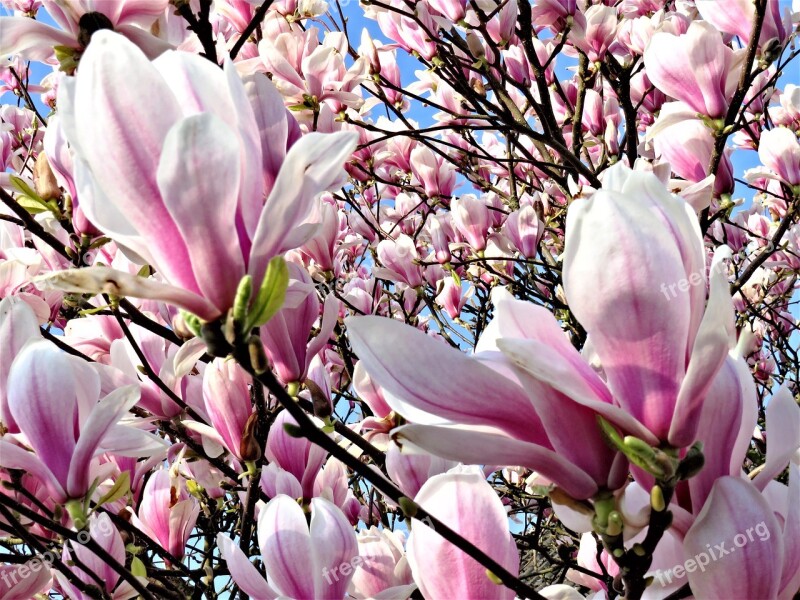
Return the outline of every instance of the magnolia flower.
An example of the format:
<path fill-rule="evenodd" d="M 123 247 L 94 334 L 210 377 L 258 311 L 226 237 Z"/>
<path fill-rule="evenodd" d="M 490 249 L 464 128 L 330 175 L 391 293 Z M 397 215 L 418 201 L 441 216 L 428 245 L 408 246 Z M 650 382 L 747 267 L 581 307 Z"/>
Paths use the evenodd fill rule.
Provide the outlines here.
<path fill-rule="evenodd" d="M 568 215 L 564 259 L 564 286 L 570 307 L 587 332 L 601 364 L 604 380 L 573 347 L 550 311 L 512 298 L 507 292 L 494 292 L 495 316 L 480 340 L 472 358 L 394 320 L 375 317 L 351 317 L 346 321 L 352 345 L 368 374 L 382 389 L 389 406 L 412 422 L 395 433 L 402 440 L 442 457 L 467 463 L 528 466 L 576 498 L 589 498 L 601 488 L 617 489 L 625 482 L 625 463 L 605 444 L 597 424 L 598 415 L 653 445 L 665 441 L 681 448 L 696 440 L 699 411 L 713 378 L 726 359 L 733 334 L 733 311 L 726 279 L 719 266 L 727 251 L 719 251 L 712 266 L 709 303 L 706 309 L 705 262 L 696 214 L 681 198 L 670 195 L 656 176 L 619 166 L 607 173 L 603 188 L 589 199 L 574 200 Z"/>
<path fill-rule="evenodd" d="M 700 21 L 691 22 L 686 34 L 678 36 L 665 32 L 659 32 L 653 36 L 644 54 L 644 60 L 648 77 L 656 87 L 670 96 L 686 103 L 696 112 L 714 118 L 724 117 L 738 82 L 743 54 L 735 52 L 724 43 L 720 34 L 711 24 Z"/>
<path fill-rule="evenodd" d="M 58 94 L 63 128 L 75 154 L 75 179 L 86 218 L 142 263 L 154 265 L 168 285 L 104 271 L 58 273 L 53 282 L 56 287 L 98 293 L 121 282 L 119 292 L 167 301 L 189 310 L 205 321 L 215 319 L 231 307 L 241 278 L 250 273 L 258 290 L 271 257 L 301 244 L 313 234 L 315 226 L 304 222 L 313 209 L 317 194 L 342 182 L 344 161 L 354 149 L 356 136 L 352 133 L 308 134 L 287 149 L 291 127 L 279 95 L 264 75 L 252 75 L 242 82 L 230 60 L 221 71 L 200 56 L 170 50 L 151 63 L 137 47 L 118 34 L 100 30 L 83 57 L 77 77 L 63 81 Z"/>
<path fill-rule="evenodd" d="M 177 558 L 182 558 L 186 550 L 186 544 L 193 529 L 200 511 L 200 506 L 196 499 L 188 494 L 183 477 L 173 475 L 170 470 L 160 469 L 151 476 L 142 492 L 138 513 L 129 517 L 132 523 Z"/>
<path fill-rule="evenodd" d="M 260 510 L 258 521 L 258 539 L 267 576 L 266 582 L 238 546 L 227 535 L 219 534 L 217 540 L 222 557 L 226 562 L 232 578 L 243 591 L 256 600 L 270 600 L 280 597 L 302 600 L 313 598 L 343 599 L 356 567 L 359 563 L 358 546 L 355 532 L 345 516 L 334 504 L 322 498 L 313 498 L 310 503 L 311 517 L 309 526 L 303 510 L 296 501 L 285 495 L 278 495 Z"/>
<path fill-rule="evenodd" d="M 83 498 L 101 472 L 96 456 L 106 452 L 126 456 L 140 457 L 160 452 L 165 444 L 158 438 L 138 429 L 118 424 L 123 415 L 138 402 L 140 393 L 138 385 L 130 385 L 117 389 L 98 401 L 100 393 L 100 378 L 88 363 L 64 353 L 45 339 L 27 344 L 14 361 L 8 379 L 8 407 L 24 439 L 35 452 L 29 452 L 5 439 L 0 439 L 0 466 L 9 469 L 23 469 L 41 480 L 56 501 L 63 502 L 71 498 Z"/>
<path fill-rule="evenodd" d="M 62 29 L 54 28 L 43 21 L 25 17 L 0 17 L 0 28 L 3 32 L 0 44 L 0 55 L 18 54 L 27 60 L 48 61 L 53 55 L 56 47 L 60 46 L 64 49 L 71 49 L 77 55 L 85 49 L 97 31 L 103 29 L 116 31 L 141 48 L 152 59 L 171 47 L 169 43 L 152 35 L 148 30 L 158 17 L 163 14 L 169 5 L 169 0 L 153 0 L 145 2 L 138 0 L 116 0 L 112 2 L 101 0 L 45 0 L 44 5 L 51 17 Z"/>

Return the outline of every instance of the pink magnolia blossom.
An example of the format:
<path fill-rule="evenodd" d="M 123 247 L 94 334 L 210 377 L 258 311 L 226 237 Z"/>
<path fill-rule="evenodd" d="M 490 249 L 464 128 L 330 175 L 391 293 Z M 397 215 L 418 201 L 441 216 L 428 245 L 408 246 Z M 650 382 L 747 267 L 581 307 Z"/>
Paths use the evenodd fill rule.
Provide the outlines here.
<path fill-rule="evenodd" d="M 590 61 L 602 61 L 615 36 L 618 21 L 616 8 L 602 4 L 591 4 L 584 12 L 579 11 L 574 14 L 574 22 L 569 34 L 570 41 L 578 48 L 587 54 Z"/>
<path fill-rule="evenodd" d="M 314 483 L 327 455 L 326 451 L 302 437 L 295 437 L 286 431 L 285 425 L 297 427 L 296 420 L 286 411 L 282 411 L 276 418 L 272 425 L 266 442 L 265 455 L 268 460 L 293 476 L 300 485 L 304 498 L 311 498 L 314 494 Z"/>
<path fill-rule="evenodd" d="M 8 379 L 13 360 L 26 344 L 40 338 L 38 319 L 29 305 L 20 298 L 15 296 L 8 296 L 0 302 L 0 421 L 5 429 L 12 433 L 19 433 L 19 428 L 11 412 L 8 401 Z"/>
<path fill-rule="evenodd" d="M 246 445 L 248 441 L 243 438 L 248 421 L 253 411 L 249 388 L 251 379 L 235 361 L 217 358 L 204 369 L 202 391 L 205 410 L 208 416 L 209 425 L 185 420 L 186 427 L 195 431 L 224 448 L 239 460 L 252 460 L 249 455 L 252 450 Z"/>
<path fill-rule="evenodd" d="M 83 566 L 74 568 L 73 572 L 79 580 L 88 585 L 97 585 L 91 574 L 97 575 L 104 584 L 106 592 L 115 600 L 126 600 L 137 597 L 138 593 L 127 581 L 120 582 L 120 575 L 112 567 L 83 544 L 77 543 L 72 545 L 72 550 L 65 548 L 63 559 L 67 565 L 74 555 Z M 119 532 L 108 515 L 95 513 L 89 520 L 89 536 L 119 564 L 124 565 L 126 558 L 125 544 Z M 66 593 L 68 597 L 82 600 L 88 597 L 75 587 L 62 573 L 55 571 L 58 584 Z"/>
<path fill-rule="evenodd" d="M 737 86 L 743 55 L 735 52 L 724 43 L 718 31 L 708 23 L 695 21 L 691 23 L 686 33 L 678 36 L 665 32 L 656 33 L 645 51 L 644 59 L 648 77 L 656 87 L 668 95 L 684 102 L 699 113 L 714 118 L 724 117 L 730 100 Z"/>
<path fill-rule="evenodd" d="M 535 209 L 530 205 L 526 205 L 511 213 L 508 217 L 502 230 L 523 257 L 528 258 L 535 258 L 538 251 L 538 245 L 544 233 L 545 226 L 537 215 Z"/>
<path fill-rule="evenodd" d="M 379 529 L 373 526 L 357 535 L 360 560 L 352 579 L 350 593 L 359 600 L 369 598 L 407 598 L 415 588 L 401 538 L 398 533 L 385 529 Z"/>
<path fill-rule="evenodd" d="M 218 535 L 217 542 L 233 579 L 245 593 L 258 600 L 269 600 L 280 597 L 302 600 L 312 598 L 342 599 L 353 576 L 354 567 L 358 562 L 358 546 L 355 532 L 339 508 L 323 498 L 314 498 L 311 502 L 311 517 L 309 526 L 303 510 L 294 499 L 284 495 L 278 495 L 262 508 L 258 518 L 258 539 L 267 576 L 265 580 L 235 543 L 222 533 Z"/>
<path fill-rule="evenodd" d="M 55 46 L 63 46 L 74 49 L 77 54 L 86 49 L 93 32 L 99 29 L 111 29 L 124 36 L 143 50 L 150 58 L 154 58 L 173 46 L 169 43 L 152 35 L 148 29 L 167 8 L 169 4 L 168 0 L 118 0 L 111 2 L 100 0 L 43 0 L 43 5 L 53 19 L 62 29 L 54 28 L 40 20 L 24 17 L 0 17 L 0 27 L 4 31 L 0 45 L 0 55 L 18 54 L 28 60 L 47 61 L 53 56 Z"/>
<path fill-rule="evenodd" d="M 689 445 L 694 439 L 700 407 L 713 378 L 726 358 L 733 333 L 733 311 L 725 277 L 719 266 L 726 253 L 719 252 L 711 268 L 709 304 L 705 308 L 705 259 L 698 223 L 693 210 L 679 197 L 670 195 L 654 175 L 620 168 L 607 172 L 603 188 L 590 199 L 576 200 L 568 214 L 564 263 L 564 288 L 572 310 L 586 330 L 601 361 L 609 388 L 618 403 L 656 436 L 679 447 Z M 635 230 L 623 225 L 632 221 L 638 223 Z"/>
<path fill-rule="evenodd" d="M 186 544 L 193 529 L 200 511 L 200 506 L 196 499 L 188 494 L 183 476 L 174 476 L 169 470 L 161 469 L 152 474 L 143 491 L 137 514 L 131 517 L 130 521 L 178 559 L 184 556 Z"/>
<path fill-rule="evenodd" d="M 276 146 L 274 135 L 287 136 L 286 115 L 267 79 L 255 74 L 243 84 L 229 60 L 221 71 L 199 56 L 169 51 L 151 63 L 135 46 L 117 34 L 99 31 L 83 58 L 77 78 L 62 83 L 59 100 L 64 128 L 75 154 L 75 176 L 84 211 L 90 221 L 143 262 L 154 265 L 170 285 L 180 287 L 179 292 L 161 284 L 119 278 L 126 294 L 163 299 L 188 309 L 207 321 L 230 309 L 240 278 L 248 272 L 259 287 L 271 257 L 308 239 L 316 228 L 302 224 L 313 208 L 317 194 L 343 180 L 342 164 L 355 145 L 354 134 L 306 134 L 282 159 L 285 136 Z M 96 293 L 117 282 L 112 273 L 95 271 L 96 282 L 91 274 L 60 274 L 62 286 L 73 276 Z M 279 171 L 264 156 L 273 157 L 282 164 Z M 216 210 L 197 210 L 202 203 L 212 203 Z"/>
<path fill-rule="evenodd" d="M 732 597 L 788 599 L 794 596 L 800 583 L 800 505 L 796 500 L 800 494 L 800 469 L 792 464 L 789 489 L 784 489 L 782 510 L 777 511 L 752 483 L 741 477 L 721 477 L 715 482 L 705 506 L 684 538 L 684 552 L 688 559 L 710 551 L 713 546 L 717 551 L 716 560 L 710 560 L 703 570 L 686 570 L 688 581 L 695 597 L 726 599 Z M 727 542 L 725 548 L 719 549 L 720 542 Z"/>
<path fill-rule="evenodd" d="M 491 223 L 490 211 L 485 202 L 474 195 L 465 195 L 451 201 L 451 211 L 455 226 L 473 250 L 478 251 L 484 250 L 486 246 L 486 239 Z"/>
<path fill-rule="evenodd" d="M 788 128 L 778 127 L 761 133 L 758 151 L 759 157 L 763 164 L 782 181 L 792 186 L 800 185 L 800 143 L 795 132 Z"/>
<path fill-rule="evenodd" d="M 549 403 L 552 419 L 568 420 L 574 424 L 579 420 L 595 442 L 593 452 L 586 452 L 587 440 L 583 435 L 553 442 L 540 414 L 525 388 L 530 382 L 517 380 L 511 367 L 497 350 L 497 337 L 525 337 L 530 332 L 520 331 L 519 322 L 535 323 L 547 313 L 545 309 L 517 301 L 507 300 L 498 303 L 498 313 L 505 325 L 496 319 L 479 346 L 480 354 L 470 357 L 428 337 L 415 329 L 390 320 L 377 317 L 350 318 L 346 321 L 352 345 L 373 380 L 380 384 L 387 404 L 413 423 L 397 431 L 401 443 L 417 446 L 435 455 L 469 464 L 521 465 L 535 469 L 575 497 L 588 498 L 608 483 L 614 455 L 600 437 L 594 412 L 570 401 L 558 391 L 539 385 L 547 394 L 541 401 Z M 576 354 L 551 315 L 544 332 L 533 334 L 545 338 L 548 345 Z M 599 398 L 596 392 L 586 391 L 582 400 L 613 418 L 617 417 L 607 392 Z M 558 452 L 570 446 L 574 450 L 565 456 Z M 580 447 L 573 442 L 580 437 Z"/>
<path fill-rule="evenodd" d="M 748 0 L 731 0 L 725 4 L 725 10 L 720 10 L 720 5 L 713 0 L 698 0 L 695 5 L 701 17 L 721 31 L 738 36 L 746 43 L 750 41 L 755 13 L 755 4 Z M 771 39 L 777 39 L 780 43 L 784 42 L 788 33 L 784 27 L 782 3 L 778 0 L 767 0 L 764 21 L 759 39 L 759 46 Z"/>
<path fill-rule="evenodd" d="M 135 384 L 119 388 L 99 400 L 101 380 L 88 363 L 64 353 L 45 339 L 27 344 L 14 361 L 8 379 L 8 407 L 22 435 L 34 452 L 30 453 L 4 439 L 0 439 L 0 466 L 11 469 L 23 469 L 41 480 L 59 503 L 71 498 L 82 498 L 101 472 L 96 456 L 105 452 L 140 457 L 159 451 L 164 445 L 148 433 L 117 423 L 139 399 L 139 388 Z"/>
<path fill-rule="evenodd" d="M 313 326 L 320 318 L 320 303 L 308 273 L 302 267 L 289 263 L 290 277 L 300 284 L 297 288 L 302 299 L 292 305 L 286 305 L 261 328 L 261 336 L 266 354 L 276 371 L 278 377 L 284 384 L 295 383 L 302 383 L 306 378 L 311 361 L 328 342 L 337 322 L 338 314 L 338 302 L 332 294 L 326 298 L 322 311 L 319 333 L 309 342 L 309 337 Z"/>
<path fill-rule="evenodd" d="M 50 589 L 52 582 L 52 576 L 47 564 L 37 559 L 33 559 L 21 564 L 8 564 L 0 565 L 0 596 L 5 600 L 29 600 L 38 594 L 45 593 Z"/>

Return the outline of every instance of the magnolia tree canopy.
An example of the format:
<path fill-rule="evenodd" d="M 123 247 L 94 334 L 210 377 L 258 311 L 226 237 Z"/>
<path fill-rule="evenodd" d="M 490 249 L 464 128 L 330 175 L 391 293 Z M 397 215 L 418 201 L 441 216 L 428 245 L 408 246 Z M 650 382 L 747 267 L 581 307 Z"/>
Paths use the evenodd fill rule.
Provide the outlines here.
<path fill-rule="evenodd" d="M 800 371 L 797 288 L 800 271 L 800 100 L 797 39 L 800 3 L 779 0 L 364 0 L 0 0 L 0 93 L 0 524 L 0 598 L 9 599 L 420 599 L 606 598 L 791 599 L 800 591 Z"/>

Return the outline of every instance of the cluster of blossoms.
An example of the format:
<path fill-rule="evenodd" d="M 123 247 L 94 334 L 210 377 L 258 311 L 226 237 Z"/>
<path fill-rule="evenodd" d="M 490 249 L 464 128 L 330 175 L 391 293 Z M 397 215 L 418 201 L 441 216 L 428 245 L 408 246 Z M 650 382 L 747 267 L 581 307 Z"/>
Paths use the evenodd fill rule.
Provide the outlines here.
<path fill-rule="evenodd" d="M 791 599 L 800 592 L 800 153 L 799 2 L 778 0 L 658 0 L 330 0 L 0 0 L 0 162 L 0 598 L 184 598 L 321 599 L 704 598 Z"/>

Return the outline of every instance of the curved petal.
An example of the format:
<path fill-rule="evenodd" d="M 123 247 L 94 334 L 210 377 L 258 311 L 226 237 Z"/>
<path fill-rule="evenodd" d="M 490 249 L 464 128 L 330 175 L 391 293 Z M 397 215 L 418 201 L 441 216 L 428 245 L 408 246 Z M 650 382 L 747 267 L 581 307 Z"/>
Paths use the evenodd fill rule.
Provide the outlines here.
<path fill-rule="evenodd" d="M 81 428 L 80 434 L 71 459 L 67 484 L 67 491 L 71 497 L 80 497 L 85 494 L 89 486 L 89 472 L 91 461 L 99 445 L 109 430 L 121 417 L 125 413 L 138 402 L 140 395 L 140 387 L 136 383 L 118 389 L 108 395 L 95 405 L 87 420 Z"/>
<path fill-rule="evenodd" d="M 237 236 L 233 235 L 239 190 L 240 147 L 235 134 L 220 118 L 211 113 L 203 113 L 185 118 L 174 126 L 166 137 L 157 173 L 158 186 L 166 208 L 187 248 L 191 262 L 183 265 L 173 261 L 161 267 L 167 280 L 176 284 L 188 280 L 196 281 L 199 291 L 223 312 L 232 306 L 237 287 L 245 272 L 244 260 Z M 192 275 L 181 273 L 190 268 Z"/>
<path fill-rule="evenodd" d="M 387 402 L 393 409 L 414 422 L 434 424 L 442 419 L 460 423 L 494 426 L 517 438 L 548 443 L 539 419 L 521 388 L 508 379 L 463 353 L 435 340 L 416 329 L 388 318 L 365 316 L 347 318 L 346 322 L 352 346 L 372 379 L 383 388 Z M 431 415 L 440 418 L 432 420 Z"/>
<path fill-rule="evenodd" d="M 190 264 L 186 247 L 161 197 L 155 177 L 164 142 L 171 126 L 180 119 L 181 114 L 177 99 L 169 90 L 162 76 L 137 47 L 121 35 L 105 30 L 95 33 L 82 59 L 75 86 L 74 102 L 70 109 L 75 112 L 65 118 L 65 132 L 77 155 L 90 166 L 93 179 L 118 211 L 118 215 L 104 212 L 104 208 L 82 197 L 81 206 L 90 220 L 102 230 L 111 232 L 132 227 L 150 243 L 150 252 L 158 267 L 173 264 Z M 175 281 L 194 293 L 198 291 L 195 283 L 188 280 Z M 108 222 L 106 218 L 122 216 L 127 223 Z M 73 126 L 66 126 L 68 120 L 73 120 Z"/>
<path fill-rule="evenodd" d="M 734 316 L 734 309 L 723 261 L 731 256 L 731 251 L 726 245 L 716 249 L 710 268 L 711 272 L 709 298 L 704 316 L 695 339 L 685 378 L 681 386 L 670 428 L 668 439 L 673 446 L 678 448 L 688 446 L 694 441 L 704 400 L 716 374 L 726 359 L 730 348 L 736 344 L 736 334 Z"/>
<path fill-rule="evenodd" d="M 435 476 L 426 483 L 415 498 L 416 502 L 432 515 L 440 520 L 485 552 L 515 576 L 519 571 L 519 557 L 515 543 L 509 531 L 509 525 L 503 505 L 483 476 L 479 469 L 458 467 L 445 474 Z M 415 581 L 426 598 L 436 599 L 451 598 L 511 599 L 515 597 L 513 591 L 490 580 L 484 567 L 442 537 L 423 521 L 414 520 L 407 546 L 408 558 Z"/>
<path fill-rule="evenodd" d="M 38 340 L 26 346 L 13 362 L 8 381 L 8 400 L 11 413 L 37 455 L 62 485 L 66 489 L 71 460 L 76 448 L 76 431 L 78 417 L 75 373 L 67 355 L 46 340 Z"/>
<path fill-rule="evenodd" d="M 782 532 L 772 510 L 758 490 L 748 480 L 738 477 L 721 477 L 714 485 L 705 506 L 684 538 L 684 551 L 687 558 L 699 561 L 702 554 L 707 562 L 703 570 L 686 571 L 694 597 L 713 599 L 742 598 L 777 599 L 784 554 Z M 708 556 L 711 551 L 717 555 Z"/>
<path fill-rule="evenodd" d="M 339 132 L 332 134 L 309 133 L 296 142 L 288 153 L 263 210 L 254 236 L 249 268 L 249 272 L 259 283 L 265 272 L 267 263 L 275 255 L 286 250 L 283 246 L 292 229 L 301 223 L 310 212 L 317 195 L 343 181 L 345 163 L 356 147 L 357 135 L 351 132 Z"/>
<path fill-rule="evenodd" d="M 588 199 L 575 200 L 568 212 L 564 258 L 564 289 L 571 309 L 588 333 L 599 356 L 611 390 L 621 405 L 660 439 L 666 439 L 679 389 L 685 374 L 687 355 L 702 312 L 705 280 L 702 245 L 693 211 L 683 200 L 671 195 L 654 174 L 628 170 L 623 174 L 621 191 L 603 188 Z M 668 284 L 681 285 L 681 295 L 669 297 Z"/>
<path fill-rule="evenodd" d="M 540 416 L 554 450 L 587 473 L 601 486 L 607 483 L 616 452 L 607 443 L 598 422 L 598 414 L 590 408 L 571 399 L 533 376 L 526 367 L 534 359 L 532 349 L 538 349 L 536 340 L 502 339 L 497 342 L 502 351 L 511 348 L 510 357 L 517 366 L 517 375 L 523 388 Z M 573 372 L 571 378 L 578 379 L 582 374 Z M 570 423 L 569 427 L 564 427 L 564 423 Z"/>
<path fill-rule="evenodd" d="M 312 556 L 311 538 L 303 511 L 296 501 L 284 495 L 274 497 L 261 511 L 258 520 L 258 540 L 269 582 L 281 595 L 293 598 L 314 598 L 316 576 L 309 576 L 308 566 Z"/>
<path fill-rule="evenodd" d="M 55 477 L 51 471 L 36 455 L 21 448 L 7 441 L 0 439 L 0 466 L 6 469 L 18 469 L 24 471 L 40 480 L 46 487 L 55 500 L 59 502 L 67 500 L 67 496 L 65 491 L 61 484 Z"/>
<path fill-rule="evenodd" d="M 0 56 L 18 55 L 25 60 L 44 62 L 49 60 L 54 55 L 54 46 L 60 45 L 78 48 L 77 40 L 67 32 L 55 28 L 40 21 L 24 17 L 0 17 L 0 29 L 3 34 L 0 38 Z"/>
<path fill-rule="evenodd" d="M 569 460 L 553 451 L 531 443 L 514 439 L 488 428 L 431 426 L 412 424 L 395 430 L 395 438 L 401 446 L 406 441 L 440 457 L 469 464 L 487 464 L 507 466 L 523 466 L 535 470 L 548 479 L 564 489 L 567 494 L 577 499 L 590 498 L 598 489 L 598 485 L 590 476 Z"/>
<path fill-rule="evenodd" d="M 8 431 L 12 433 L 19 433 L 19 429 L 9 409 L 7 396 L 8 378 L 13 360 L 27 343 L 40 337 L 39 322 L 35 313 L 28 303 L 16 296 L 8 296 L 0 301 L 0 420 Z"/>
<path fill-rule="evenodd" d="M 800 408 L 787 387 L 783 385 L 770 399 L 766 408 L 767 447 L 766 460 L 762 470 L 753 481 L 756 487 L 763 490 L 767 483 L 784 470 L 791 457 L 800 447 Z"/>
<path fill-rule="evenodd" d="M 314 578 L 316 582 L 316 598 L 337 598 L 344 597 L 354 571 L 353 569 L 343 569 L 342 566 L 352 562 L 358 555 L 358 544 L 354 529 L 340 509 L 331 502 L 321 497 L 311 499 L 311 510 L 310 533 L 312 546 L 314 573 L 321 575 Z M 330 570 L 332 577 L 327 575 Z"/>
<path fill-rule="evenodd" d="M 274 600 L 278 595 L 272 590 L 264 578 L 237 545 L 227 536 L 221 533 L 216 537 L 222 559 L 225 560 L 230 574 L 237 586 L 254 600 Z"/>
<path fill-rule="evenodd" d="M 184 289 L 110 268 L 98 266 L 58 271 L 36 278 L 33 282 L 42 289 L 54 289 L 67 292 L 97 294 L 106 293 L 122 297 L 128 296 L 163 301 L 185 309 L 207 321 L 212 321 L 220 315 L 220 310 L 203 297 Z"/>
<path fill-rule="evenodd" d="M 703 469 L 688 480 L 693 510 L 698 513 L 704 505 L 714 483 L 719 477 L 739 475 L 757 422 L 758 415 L 755 386 L 748 365 L 738 356 L 731 356 L 723 365 L 712 382 L 704 401 L 697 428 L 697 440 L 703 443 L 705 462 Z"/>

